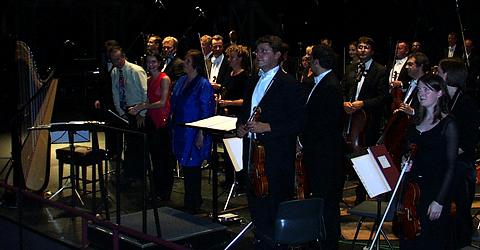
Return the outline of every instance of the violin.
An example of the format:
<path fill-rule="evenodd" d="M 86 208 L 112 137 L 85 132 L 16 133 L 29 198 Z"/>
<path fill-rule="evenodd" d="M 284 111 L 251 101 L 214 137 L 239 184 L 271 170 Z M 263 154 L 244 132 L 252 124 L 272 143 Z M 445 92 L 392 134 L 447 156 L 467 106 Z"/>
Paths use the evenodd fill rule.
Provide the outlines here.
<path fill-rule="evenodd" d="M 250 177 L 254 190 L 255 194 L 259 199 L 268 195 L 268 181 L 265 169 L 265 149 L 263 145 L 258 140 L 254 139 L 251 142 L 251 152 L 253 156 L 251 163 L 251 172 Z M 258 121 L 261 111 L 260 107 L 256 107 L 252 115 L 249 119 L 249 121 Z"/>
<path fill-rule="evenodd" d="M 416 209 L 419 202 L 420 196 L 420 189 L 418 184 L 411 180 L 402 182 L 403 191 L 399 197 L 399 199 L 392 223 L 392 231 L 398 238 L 406 240 L 412 240 L 419 236 L 421 232 L 421 226 L 419 216 Z M 412 144 L 409 151 L 409 155 L 406 160 L 402 164 L 402 168 L 406 167 L 410 164 L 414 157 L 416 150 L 416 145 Z"/>
<path fill-rule="evenodd" d="M 308 194 L 307 183 L 307 178 L 305 172 L 305 168 L 303 162 L 303 155 L 304 154 L 300 153 L 296 155 L 295 168 L 295 199 L 299 199 L 298 200 L 306 198 L 306 194 Z"/>

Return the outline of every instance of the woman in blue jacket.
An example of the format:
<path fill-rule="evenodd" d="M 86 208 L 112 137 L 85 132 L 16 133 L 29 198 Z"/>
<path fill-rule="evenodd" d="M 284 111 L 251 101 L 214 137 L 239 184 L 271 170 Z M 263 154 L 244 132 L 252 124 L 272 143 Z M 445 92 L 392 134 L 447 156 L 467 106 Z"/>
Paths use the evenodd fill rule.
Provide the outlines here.
<path fill-rule="evenodd" d="M 178 79 L 174 87 L 171 99 L 172 142 L 174 154 L 179 164 L 183 169 L 185 194 L 184 199 L 184 206 L 187 211 L 194 213 L 198 211 L 202 203 L 201 190 L 201 168 L 202 162 L 208 158 L 210 154 L 212 142 L 211 137 L 202 130 L 185 126 L 184 123 L 192 122 L 213 116 L 215 105 L 213 91 L 212 87 L 205 75 L 203 54 L 198 50 L 189 50 L 185 56 L 184 61 L 184 67 L 185 75 Z"/>

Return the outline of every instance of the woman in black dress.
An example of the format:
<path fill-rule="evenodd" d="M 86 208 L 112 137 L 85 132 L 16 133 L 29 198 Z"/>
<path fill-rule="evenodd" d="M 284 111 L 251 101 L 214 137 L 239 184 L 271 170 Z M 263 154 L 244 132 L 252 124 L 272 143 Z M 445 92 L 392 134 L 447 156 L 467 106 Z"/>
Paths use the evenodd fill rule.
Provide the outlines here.
<path fill-rule="evenodd" d="M 458 147 L 458 140 L 456 123 L 452 116 L 448 115 L 448 95 L 445 82 L 440 76 L 427 74 L 419 79 L 417 96 L 420 104 L 415 112 L 414 121 L 408 132 L 408 141 L 417 145 L 416 156 L 409 177 L 419 185 L 420 197 L 417 209 L 421 227 L 421 233 L 415 240 L 401 241 L 401 249 L 451 249 L 451 203 L 456 159 Z"/>

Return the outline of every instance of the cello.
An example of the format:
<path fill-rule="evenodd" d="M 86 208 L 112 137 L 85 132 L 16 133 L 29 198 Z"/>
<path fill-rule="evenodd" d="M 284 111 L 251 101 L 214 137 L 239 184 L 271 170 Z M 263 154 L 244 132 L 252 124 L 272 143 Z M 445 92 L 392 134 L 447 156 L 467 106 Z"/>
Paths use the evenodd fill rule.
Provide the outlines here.
<path fill-rule="evenodd" d="M 268 195 L 268 181 L 265 169 L 265 149 L 263 145 L 259 141 L 255 139 L 251 139 L 250 146 L 250 152 L 252 156 L 251 164 L 251 168 L 250 180 L 251 180 L 255 195 L 259 198 L 264 197 Z M 248 121 L 258 121 L 261 112 L 261 108 L 257 106 L 254 110 Z"/>
<path fill-rule="evenodd" d="M 396 87 L 392 87 L 391 91 L 392 99 L 391 110 L 393 111 L 399 108 L 403 100 L 403 95 L 402 88 L 399 86 L 394 86 Z M 397 71 L 394 71 L 392 75 L 392 81 L 396 81 L 399 75 Z"/>
<path fill-rule="evenodd" d="M 408 128 L 408 125 L 411 119 L 409 115 L 400 111 L 398 111 L 393 113 L 384 128 L 383 132 L 381 136 L 377 141 L 376 145 L 384 144 L 387 150 L 390 154 L 396 166 L 401 166 L 401 158 L 403 149 L 403 145 L 405 145 L 406 136 Z"/>
<path fill-rule="evenodd" d="M 392 100 L 391 109 L 393 111 L 399 108 L 403 100 L 403 92 L 401 86 L 392 86 L 391 91 Z M 398 80 L 399 74 L 400 73 L 396 71 L 395 72 L 394 67 L 396 63 L 396 57 L 398 52 L 399 46 L 399 41 L 396 42 L 392 65 L 392 69 L 393 73 L 392 73 L 390 82 L 393 83 L 393 82 Z"/>
<path fill-rule="evenodd" d="M 392 223 L 392 231 L 398 238 L 406 240 L 411 240 L 415 238 L 420 235 L 421 231 L 421 226 L 419 216 L 416 209 L 419 202 L 420 196 L 420 189 L 417 183 L 411 181 L 402 181 L 402 187 L 403 191 L 399 197 L 397 206 Z M 406 160 L 402 164 L 402 168 L 406 167 L 412 162 L 416 152 L 416 145 L 412 144 L 410 147 L 409 154 Z"/>
<path fill-rule="evenodd" d="M 347 123 L 345 127 L 344 134 L 345 141 L 349 152 L 356 152 L 362 149 L 365 145 L 365 128 L 367 121 L 367 117 L 366 112 L 362 109 L 360 109 L 348 115 Z M 355 83 L 358 84 L 365 73 L 365 65 L 362 63 L 360 63 L 354 78 Z M 349 100 L 352 101 L 353 97 Z"/>
<path fill-rule="evenodd" d="M 365 129 L 367 122 L 367 117 L 366 113 L 363 109 L 359 109 L 353 113 L 347 114 L 345 118 L 343 135 L 345 142 L 345 152 L 348 154 L 357 152 L 365 148 Z M 365 72 L 365 67 L 363 63 L 359 63 L 359 67 L 355 73 L 354 78 L 355 83 L 358 84 Z M 356 174 L 351 166 L 351 162 L 345 158 L 344 165 L 344 174 L 348 176 L 355 176 Z M 354 99 L 353 95 L 350 99 L 350 103 Z"/>
<path fill-rule="evenodd" d="M 301 152 L 297 154 L 295 162 L 295 199 L 299 200 L 304 199 L 306 198 L 306 194 L 308 194 L 307 179 L 307 177 L 305 173 L 305 168 L 303 162 L 303 152 L 302 154 Z"/>

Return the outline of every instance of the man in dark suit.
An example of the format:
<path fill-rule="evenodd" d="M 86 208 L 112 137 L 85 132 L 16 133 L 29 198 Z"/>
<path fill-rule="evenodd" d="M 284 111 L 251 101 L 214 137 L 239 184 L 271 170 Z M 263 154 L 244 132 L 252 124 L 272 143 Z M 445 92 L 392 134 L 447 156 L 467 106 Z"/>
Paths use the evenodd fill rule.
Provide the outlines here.
<path fill-rule="evenodd" d="M 392 103 L 392 101 L 398 102 L 391 105 L 391 110 L 388 109 L 388 114 L 392 112 L 389 112 L 397 109 L 402 100 L 401 100 L 407 90 L 409 86 L 409 82 L 413 79 L 408 75 L 406 64 L 408 58 L 409 52 L 409 44 L 405 41 L 398 41 L 396 45 L 395 54 L 395 58 L 394 62 L 389 71 L 390 92 L 391 94 L 387 99 L 387 103 Z M 396 91 L 402 91 L 399 93 Z M 399 98 L 399 100 L 394 98 Z"/>
<path fill-rule="evenodd" d="M 224 48 L 223 37 L 219 35 L 214 35 L 212 38 L 212 55 L 206 62 L 208 73 L 209 80 L 216 92 L 217 93 L 221 93 L 222 89 L 221 89 L 227 75 L 231 71 L 231 67 L 229 66 L 228 61 L 224 53 Z"/>
<path fill-rule="evenodd" d="M 457 58 L 463 58 L 464 52 L 463 46 L 457 43 L 457 33 L 453 32 L 450 32 L 447 37 L 448 47 L 444 49 L 442 58 L 456 57 Z"/>
<path fill-rule="evenodd" d="M 356 72 L 346 72 L 344 82 L 347 90 L 346 95 L 346 100 L 343 105 L 347 115 L 351 115 L 357 112 L 365 111 L 367 117 L 366 121 L 360 130 L 364 132 L 364 138 L 358 138 L 364 141 L 364 147 L 375 145 L 380 135 L 379 134 L 382 122 L 382 118 L 385 108 L 385 100 L 388 94 L 388 75 L 385 67 L 373 60 L 374 48 L 375 44 L 373 39 L 368 37 L 363 36 L 358 39 L 357 51 L 360 61 L 356 66 L 352 68 Z M 365 198 L 366 191 L 361 184 L 357 190 L 356 203 L 362 202 Z M 351 127 L 360 126 L 359 120 L 352 119 L 351 123 Z"/>
<path fill-rule="evenodd" d="M 254 167 L 250 164 L 249 144 L 254 138 L 263 145 L 265 150 L 264 167 L 268 184 L 268 195 L 260 197 L 256 196 L 250 179 L 247 189 L 247 195 L 251 217 L 256 229 L 255 233 L 260 249 L 269 248 L 266 241 L 273 236 L 274 221 L 280 202 L 291 199 L 294 195 L 294 187 L 296 143 L 296 139 L 303 125 L 305 97 L 298 82 L 291 76 L 283 72 L 280 68 L 282 41 L 279 37 L 268 35 L 257 39 L 256 59 L 258 63 L 260 77 L 254 77 L 246 93 L 242 109 L 237 122 L 237 136 L 243 138 L 244 144 L 243 162 L 250 174 Z M 253 114 L 256 107 L 260 108 L 261 112 L 258 118 L 250 121 L 249 117 Z"/>
<path fill-rule="evenodd" d="M 336 54 L 331 48 L 325 45 L 317 45 L 313 47 L 310 63 L 314 76 L 314 87 L 309 93 L 306 103 L 306 111 L 307 117 L 305 127 L 301 135 L 301 143 L 303 147 L 303 157 L 307 179 L 309 180 L 308 189 L 312 194 L 313 197 L 323 198 L 325 202 L 324 212 L 323 217 L 325 221 L 327 240 L 322 242 L 322 249 L 338 249 L 338 242 L 340 235 L 340 214 L 339 203 L 341 198 L 343 185 L 342 172 L 343 143 L 342 128 L 343 97 L 340 88 L 340 82 L 332 70 L 336 65 Z"/>
<path fill-rule="evenodd" d="M 163 60 L 161 68 L 161 72 L 166 73 L 170 78 L 173 86 L 177 79 L 184 74 L 183 66 L 183 62 L 177 55 L 178 40 L 174 37 L 168 36 L 163 39 L 162 44 L 162 54 Z"/>

